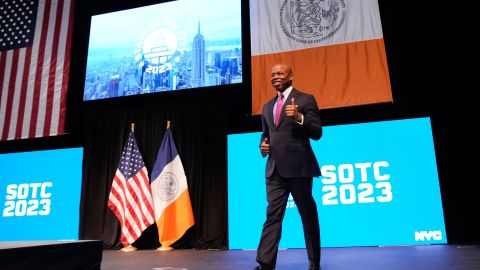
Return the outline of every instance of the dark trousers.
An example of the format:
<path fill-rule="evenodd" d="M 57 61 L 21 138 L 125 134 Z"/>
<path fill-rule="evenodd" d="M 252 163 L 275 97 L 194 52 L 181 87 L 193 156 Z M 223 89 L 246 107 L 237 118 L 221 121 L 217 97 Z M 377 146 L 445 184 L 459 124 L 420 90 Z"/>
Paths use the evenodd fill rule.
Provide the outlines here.
<path fill-rule="evenodd" d="M 308 257 L 310 263 L 319 265 L 320 261 L 320 232 L 318 218 L 317 207 L 312 195 L 313 178 L 283 178 L 275 171 L 272 176 L 266 179 L 266 188 L 268 205 L 267 210 L 267 217 L 263 227 L 261 238 L 257 251 L 256 262 L 275 268 L 279 243 L 281 238 L 282 224 L 289 195 L 291 193 L 299 212 L 301 218 Z"/>

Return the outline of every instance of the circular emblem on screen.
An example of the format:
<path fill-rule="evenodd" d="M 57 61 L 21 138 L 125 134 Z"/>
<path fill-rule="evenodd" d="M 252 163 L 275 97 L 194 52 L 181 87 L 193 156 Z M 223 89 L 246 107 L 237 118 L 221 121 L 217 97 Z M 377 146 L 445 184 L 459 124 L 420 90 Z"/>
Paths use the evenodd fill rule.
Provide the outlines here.
<path fill-rule="evenodd" d="M 160 181 L 158 186 L 160 199 L 164 201 L 169 201 L 175 197 L 178 191 L 179 183 L 177 178 L 175 174 L 167 172 L 164 172 L 160 177 L 159 181 Z"/>
<path fill-rule="evenodd" d="M 166 28 L 157 28 L 152 31 L 145 37 L 142 48 L 142 52 L 145 59 L 149 60 L 153 64 L 161 64 L 167 62 L 174 54 L 177 50 L 178 44 L 178 40 L 176 34 L 172 29 Z"/>
<path fill-rule="evenodd" d="M 319 43 L 333 36 L 340 30 L 344 23 L 346 15 L 346 6 L 344 0 L 285 0 L 281 7 L 280 14 L 280 23 L 283 31 L 289 38 L 302 43 Z"/>
<path fill-rule="evenodd" d="M 176 22 L 166 19 L 155 23 L 143 30 L 136 43 L 135 50 L 134 48 L 135 60 L 142 66 L 146 65 L 146 72 L 156 74 L 162 73 L 172 68 L 172 62 L 179 62 L 186 49 L 187 45 L 186 34 Z"/>

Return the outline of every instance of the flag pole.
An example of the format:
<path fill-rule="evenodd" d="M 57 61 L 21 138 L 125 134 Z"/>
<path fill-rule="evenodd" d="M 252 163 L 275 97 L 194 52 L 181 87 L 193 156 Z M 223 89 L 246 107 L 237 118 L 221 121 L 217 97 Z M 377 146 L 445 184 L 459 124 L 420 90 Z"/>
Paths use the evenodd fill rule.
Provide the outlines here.
<path fill-rule="evenodd" d="M 173 247 L 169 246 L 162 246 L 164 245 L 161 246 L 155 250 L 159 251 L 170 251 L 174 249 Z M 171 121 L 167 120 L 167 129 L 169 129 L 171 124 Z"/>
<path fill-rule="evenodd" d="M 127 246 L 126 246 L 122 248 L 121 247 L 121 251 L 126 252 L 136 251 L 137 249 L 137 248 L 131 245 Z M 132 133 L 134 133 L 135 125 L 136 124 L 132 122 L 131 125 L 131 129 Z"/>

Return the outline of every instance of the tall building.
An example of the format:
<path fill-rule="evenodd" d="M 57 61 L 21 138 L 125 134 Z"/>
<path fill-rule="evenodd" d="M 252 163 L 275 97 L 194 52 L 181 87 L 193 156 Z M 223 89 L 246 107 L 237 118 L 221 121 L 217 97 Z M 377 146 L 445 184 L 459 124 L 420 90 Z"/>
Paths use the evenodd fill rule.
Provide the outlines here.
<path fill-rule="evenodd" d="M 215 64 L 216 69 L 217 68 L 221 68 L 221 56 L 220 52 L 215 52 L 214 60 Z"/>
<path fill-rule="evenodd" d="M 220 73 L 222 77 L 226 77 L 225 76 L 228 71 L 230 67 L 230 62 L 228 58 L 224 58 L 222 61 L 221 68 L 221 73 Z"/>
<path fill-rule="evenodd" d="M 108 97 L 115 97 L 119 96 L 119 87 L 120 77 L 117 73 L 116 75 L 111 76 L 109 81 L 108 88 Z"/>
<path fill-rule="evenodd" d="M 230 70 L 233 76 L 237 76 L 238 74 L 238 64 L 237 57 L 233 56 L 234 57 L 230 57 Z"/>
<path fill-rule="evenodd" d="M 192 87 L 199 87 L 204 86 L 205 82 L 205 41 L 204 37 L 200 34 L 200 21 L 198 24 L 198 31 L 193 41 L 192 56 L 192 70 L 191 68 L 192 76 Z"/>

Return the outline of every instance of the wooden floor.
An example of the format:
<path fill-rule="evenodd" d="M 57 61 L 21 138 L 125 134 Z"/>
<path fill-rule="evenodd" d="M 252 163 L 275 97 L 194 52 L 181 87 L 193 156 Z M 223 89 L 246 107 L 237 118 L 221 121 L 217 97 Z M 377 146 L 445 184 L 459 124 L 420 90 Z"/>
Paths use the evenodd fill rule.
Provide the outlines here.
<path fill-rule="evenodd" d="M 424 246 L 369 247 L 329 248 L 322 248 L 321 270 L 450 270 L 480 270 L 480 246 L 432 245 Z M 157 251 L 153 250 L 142 250 L 130 252 L 126 252 L 115 250 L 104 250 L 102 259 L 101 270 L 225 270 L 251 270 L 255 265 L 255 250 L 190 250 Z M 276 270 L 300 270 L 307 269 L 306 249 L 288 249 L 279 251 Z"/>

